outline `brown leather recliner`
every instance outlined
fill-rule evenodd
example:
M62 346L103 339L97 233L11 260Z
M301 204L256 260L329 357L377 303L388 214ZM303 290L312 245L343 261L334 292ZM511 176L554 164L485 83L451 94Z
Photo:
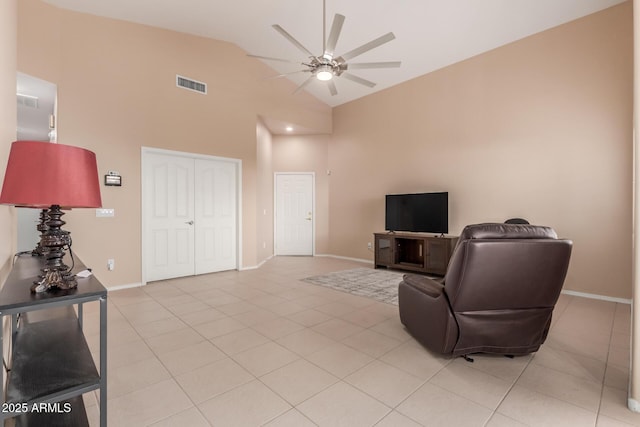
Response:
M559 239L553 229L541 226L502 224L478 224L467 226L461 234L443 279L439 281L413 274L407 274L399 285L399 312L402 323L417 340L432 351L453 356L484 352L511 355L525 354L537 351L546 338L551 322L552 311L560 293L568 268L572 246L572 241Z

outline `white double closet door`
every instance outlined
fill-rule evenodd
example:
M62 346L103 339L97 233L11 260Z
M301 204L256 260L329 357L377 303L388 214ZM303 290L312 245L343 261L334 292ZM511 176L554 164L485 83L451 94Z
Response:
M143 256L145 281L152 281L236 269L238 256L237 251L238 229L237 210L239 161L231 159L192 157L187 154L162 153L151 151L143 151Z

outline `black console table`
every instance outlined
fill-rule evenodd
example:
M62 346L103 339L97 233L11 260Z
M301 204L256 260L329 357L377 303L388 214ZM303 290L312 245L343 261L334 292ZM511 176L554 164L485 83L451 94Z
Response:
M99 407L101 427L107 427L107 289L93 276L77 279L79 287L69 290L58 290L41 293L31 293L30 288L43 266L43 259L27 255L18 257L10 274L0 292L0 316L3 321L10 315L11 335L9 358L6 362L7 371L7 387L1 391L1 405L0 420L15 417L17 426L80 426L89 425L81 394L96 390L100 391ZM96 368L83 332L83 303L99 301L100 309L100 343L99 372ZM74 273L85 268L76 257ZM4 345L3 328L0 328L0 343ZM0 369L0 385L5 371Z
M441 237L420 233L374 233L375 245L375 268L384 267L437 275L445 275L451 254L459 237Z

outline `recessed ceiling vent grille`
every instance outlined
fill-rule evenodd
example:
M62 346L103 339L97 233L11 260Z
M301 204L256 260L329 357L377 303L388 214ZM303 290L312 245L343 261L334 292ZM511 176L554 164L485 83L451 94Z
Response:
M39 98L34 96L26 95L17 93L17 104L20 105L30 108L38 108L38 102Z
M208 93L207 92L207 83L199 82L176 74L176 85L183 88L204 94Z

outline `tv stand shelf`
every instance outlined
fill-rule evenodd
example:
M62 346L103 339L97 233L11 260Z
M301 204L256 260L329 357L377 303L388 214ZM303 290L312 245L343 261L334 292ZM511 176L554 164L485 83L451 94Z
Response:
M439 275L445 274L453 250L458 238L446 236L439 237L431 234L417 233L374 233L375 249L375 268L383 267Z

